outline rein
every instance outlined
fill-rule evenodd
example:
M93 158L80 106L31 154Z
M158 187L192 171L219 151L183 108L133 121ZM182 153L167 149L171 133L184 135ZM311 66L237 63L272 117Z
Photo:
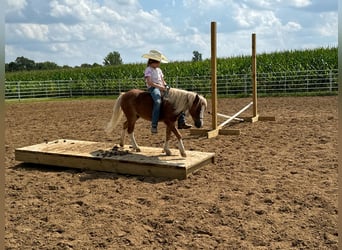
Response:
M163 99L164 97L167 98L168 97L169 91L171 88L170 86L166 85L165 89L166 87L166 89L163 94L162 97Z

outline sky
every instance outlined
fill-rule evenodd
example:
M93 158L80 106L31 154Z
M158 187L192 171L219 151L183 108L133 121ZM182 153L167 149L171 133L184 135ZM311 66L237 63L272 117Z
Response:
M5 63L13 62L18 57L23 56L37 62L54 62L61 66L65 65L72 66L97 63L102 65L105 57L111 52L119 52L123 63L139 63L147 61L141 56L153 49L159 50L171 61L191 61L194 51L201 53L204 60L211 57L211 22L216 22L217 32L217 57L221 58L251 54L251 34L256 33L257 53L267 53L288 50L298 50L322 47L337 47L338 41L338 0L5 0Z

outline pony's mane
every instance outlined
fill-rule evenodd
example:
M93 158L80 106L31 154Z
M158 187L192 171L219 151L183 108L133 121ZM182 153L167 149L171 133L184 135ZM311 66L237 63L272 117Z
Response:
M175 109L175 113L179 113L183 111L186 111L191 108L191 106L193 103L195 99L197 94L194 92L184 90L175 88L170 88L168 93L166 97L163 98L168 101L172 104ZM200 98L206 100L201 96L199 95Z

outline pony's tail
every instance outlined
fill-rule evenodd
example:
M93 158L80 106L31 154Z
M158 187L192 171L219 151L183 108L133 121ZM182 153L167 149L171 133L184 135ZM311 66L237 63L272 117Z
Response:
M119 97L117 99L113 108L113 113L111 119L107 125L106 129L105 127L105 131L107 134L111 133L118 124L120 121L123 115L123 112L121 108L121 99L124 93L121 93Z

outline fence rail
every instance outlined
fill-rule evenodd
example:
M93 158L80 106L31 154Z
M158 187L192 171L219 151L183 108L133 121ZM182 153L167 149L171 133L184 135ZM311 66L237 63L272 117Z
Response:
M45 98L62 98L86 96L105 96L112 95L116 96L123 92L133 88L137 88L146 89L145 84L142 78L134 78L121 80L113 79L89 80L84 81L78 80L24 81L5 81L5 99ZM305 93L309 94L314 92L323 93L337 93L338 89L338 69L333 70L311 71L282 72L262 73L257 74L258 88L258 93L264 95L301 94ZM248 95L252 92L251 75L245 74L236 74L232 75L225 75L217 76L217 93L221 96L231 96ZM169 85L203 94L211 95L210 75L205 76L168 77L167 81Z

